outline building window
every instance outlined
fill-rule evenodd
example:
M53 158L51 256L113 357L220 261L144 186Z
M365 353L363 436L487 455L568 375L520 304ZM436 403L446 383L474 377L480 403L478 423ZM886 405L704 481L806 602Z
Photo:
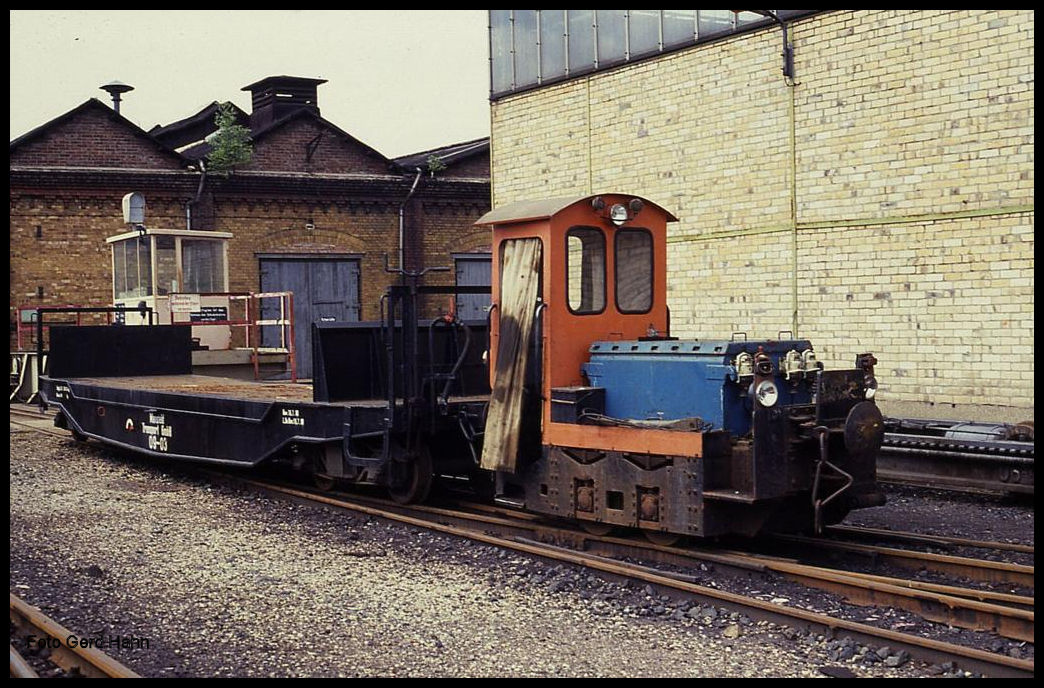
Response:
M566 263L568 306L571 312L578 314L600 313L604 310L606 301L605 277L606 267L606 251L604 234L600 229L592 227L573 227L566 234Z
M662 45L661 34L661 10L628 10L628 46L629 58L651 54L660 50Z
M626 32L626 16L627 10L596 10L596 34L598 66L603 67L624 61L627 57Z
M565 10L542 10L538 16L540 23L540 76L542 80L553 79L567 75Z
M663 46L668 48L691 44L696 40L696 10L662 10L663 32Z
M491 68L490 81L492 98L577 76L729 35L747 29L770 25L773 20L750 12L726 10L489 10ZM784 21L824 10L776 10Z
M536 40L522 40L514 43L514 66L516 83L537 83L539 79L539 70L540 64L538 51L540 43ZM514 10L514 36L538 37L537 10Z
M574 74L587 72L595 68L594 19L594 10L567 10L567 32L566 39L568 46L568 74ZM516 84L516 88L521 88L527 85L526 84ZM527 40L527 37L520 37L521 40Z
M490 10L490 46L491 56L497 56L496 60L491 58L491 83L493 92L509 92L515 88L513 77L513 64L511 10Z

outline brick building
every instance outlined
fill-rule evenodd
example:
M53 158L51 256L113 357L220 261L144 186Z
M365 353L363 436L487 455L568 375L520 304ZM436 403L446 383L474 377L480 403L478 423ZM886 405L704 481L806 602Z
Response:
M767 18L724 10L536 11L491 10L493 206L527 198L611 191L632 191L662 204L681 219L670 228L668 274L674 335L725 338L740 330L760 338L788 330L812 340L827 365L851 364L854 353L871 350L878 354L882 407L896 415L932 417L990 417L1016 422L1033 416L1033 198L1033 10L924 10L782 11L793 52L793 78L781 74L781 26Z
M189 117L144 131L95 98L10 142L11 323L19 306L111 304L111 263L105 237L125 232L121 211L121 197L136 190L147 198L149 227L232 232L228 255L230 291L295 290L295 307L335 292L337 319L377 319L381 294L398 277L385 271L385 255L392 267L399 265L401 217L405 268L412 271L435 265L488 263L489 233L475 230L472 223L490 207L488 139L480 139L392 161L320 116L316 89L324 80L272 76L243 88L252 93L252 113L237 112L240 121L252 130L253 159L225 177L205 171L206 137L215 130L216 102ZM425 276L430 283L456 279L453 271ZM305 319L320 317L321 304L311 303ZM440 162L429 172L427 163L436 157Z

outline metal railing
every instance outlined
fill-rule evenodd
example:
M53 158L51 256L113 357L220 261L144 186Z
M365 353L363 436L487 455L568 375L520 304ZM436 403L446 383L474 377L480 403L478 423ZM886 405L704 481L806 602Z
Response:
M260 379L260 355L266 353L286 354L291 382L297 381L293 292L264 292L230 296L230 300L244 300L246 304L247 322L230 324L245 326L245 347L251 351L251 360L254 367L255 379ZM262 318L261 299L278 299L278 318ZM278 346L263 346L263 341L261 328L267 326L278 327Z

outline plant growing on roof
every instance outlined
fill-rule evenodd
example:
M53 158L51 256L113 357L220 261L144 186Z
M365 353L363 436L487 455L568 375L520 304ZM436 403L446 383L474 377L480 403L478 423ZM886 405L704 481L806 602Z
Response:
M434 177L436 173L446 169L446 165L440 156L433 154L428 156L426 162L427 168L431 177Z
M207 138L212 147L211 151L206 156L209 170L213 172L228 174L236 167L248 163L252 157L252 149L250 131L247 127L238 124L234 108L231 102L226 102L219 105L215 118L215 123L219 129Z

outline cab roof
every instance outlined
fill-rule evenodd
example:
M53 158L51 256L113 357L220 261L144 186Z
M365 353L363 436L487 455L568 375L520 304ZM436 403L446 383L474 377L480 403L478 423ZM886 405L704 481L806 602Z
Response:
M498 207L488 212L476 221L475 225L505 224L545 219L549 218L573 205L585 202L589 202L597 196L627 196L640 199L643 204L656 208L665 214L668 222L676 222L678 218L658 204L637 195L607 192L600 194L593 194L582 196L572 196L519 201Z

